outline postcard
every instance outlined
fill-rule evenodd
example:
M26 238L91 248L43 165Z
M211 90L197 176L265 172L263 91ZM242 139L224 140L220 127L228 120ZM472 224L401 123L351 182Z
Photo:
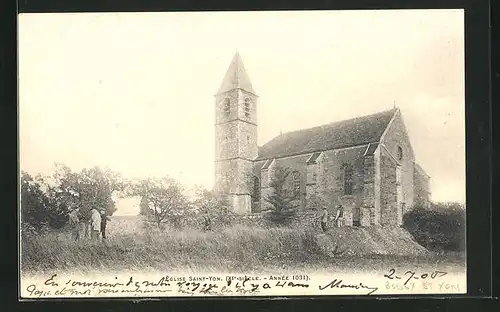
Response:
M299 11L19 14L19 135L20 157L19 287L20 299L126 297L274 297L352 295L363 296L467 293L466 273L464 10L366 10L362 11Z

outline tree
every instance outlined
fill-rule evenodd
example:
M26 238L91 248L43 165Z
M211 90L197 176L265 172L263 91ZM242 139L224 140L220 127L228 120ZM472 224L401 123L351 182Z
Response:
M129 194L133 196L141 196L142 198L146 198L150 208L152 217L160 229L162 223L168 220L175 222L180 218L188 207L181 185L173 179L167 177L160 179L153 179L151 178L139 181L133 185Z
M82 222L89 221L90 213L93 208L104 210L111 216L116 210L116 206L112 196L123 193L126 183L120 175L108 169L103 170L97 167L89 169L83 169L80 173L72 171L68 166L61 164L56 164L53 176L38 176L34 178L26 172L22 172L21 179L21 214L23 224L29 224L38 230L45 225L54 228L61 228L67 224L69 213L78 209L78 219Z
M43 187L41 177L34 178L28 173L23 171L21 174L21 221L24 229L28 226L36 231L41 230L44 226L48 224L50 211L49 210L48 199L42 188Z
M290 221L295 214L297 206L296 201L299 197L299 194L293 188L289 186L289 182L288 178L291 172L288 168L277 166L272 177L269 185L272 190L271 194L268 194L264 199L271 204L272 210L269 215L272 222L284 224Z
M56 164L56 171L51 178L51 182L46 183L47 187L47 192L53 212L52 223L61 226L67 221L67 215L76 209L79 209L78 218L83 222L90 220L90 214L92 209L105 210L108 215L112 215L117 209L113 199L113 195L123 192L125 183L120 175L108 169L103 170L98 167L94 167L89 169L83 169L80 173L72 171L69 167L60 164Z

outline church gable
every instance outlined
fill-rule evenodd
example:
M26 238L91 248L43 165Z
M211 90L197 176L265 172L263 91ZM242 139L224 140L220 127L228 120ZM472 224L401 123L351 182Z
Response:
M384 145L384 146L393 157L399 162L406 158L407 159L414 159L414 153L408 133L400 110L397 109L393 117L389 123L383 134L380 139L380 143Z
M414 153L406 127L400 110L398 109L382 137L380 143L380 187L381 209L382 221L393 225L400 224L402 216L414 202L414 164L415 158Z

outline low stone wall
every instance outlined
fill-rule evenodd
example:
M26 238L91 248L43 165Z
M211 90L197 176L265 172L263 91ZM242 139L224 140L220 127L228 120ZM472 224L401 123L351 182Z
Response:
M320 222L319 213L315 211L309 211L307 212L298 212L291 220L288 226L299 229L310 229L321 230L321 226ZM256 226L271 227L276 225L267 219L267 213L257 213L253 214L236 216L232 219L233 224L240 224L248 226ZM370 227L374 226L374 215L375 213L373 208L360 208L360 227ZM346 210L344 213L344 226L349 227L353 227L353 216L352 211ZM336 223L333 218L329 218L327 225L328 228L336 227Z
M291 217L290 223L287 224L287 226L303 230L308 229L312 229L321 230L320 220L319 220L317 212L298 212L295 216ZM258 226L271 227L276 225L268 219L268 213L264 212L262 213L247 215L237 216L234 220L235 223L249 226L253 226L258 225ZM333 220L329 220L328 225L330 227L334 226Z
M259 226L268 228L277 226L277 224L270 220L269 212L261 212L259 213L255 213L242 215L232 214L224 216L214 217L211 220L212 228L221 228L234 225L241 225L250 227L255 226ZM282 225L299 230L307 230L322 231L320 221L320 213L317 211L299 211L290 220L290 222ZM360 208L360 227L366 227L373 226L373 209L365 208ZM183 222L177 227L203 228L203 220L200 216L192 219L190 218L182 219ZM353 215L351 210L344 210L344 226L349 227L353 227ZM336 222L331 216L326 224L328 228L336 227ZM168 225L175 227L175 222L169 222Z
M363 226L370 226L371 224L371 209L369 208L361 208L360 211L360 225Z

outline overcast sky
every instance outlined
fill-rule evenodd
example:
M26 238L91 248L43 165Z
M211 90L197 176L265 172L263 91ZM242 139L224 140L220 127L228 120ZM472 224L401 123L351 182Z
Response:
M63 162L75 170L93 166L106 166L128 177L173 176L189 186L200 184L210 188L213 184L214 138L214 96L236 50L240 53L255 90L260 97L258 104L259 146L280 133L393 108L394 102L401 109L418 161L431 177L432 199L465 201L464 35L463 10L393 10L386 11L239 12L173 13L21 14L19 18L19 69L20 153L21 169L33 173L51 174L55 162ZM117 213L137 213L134 204L124 203Z

